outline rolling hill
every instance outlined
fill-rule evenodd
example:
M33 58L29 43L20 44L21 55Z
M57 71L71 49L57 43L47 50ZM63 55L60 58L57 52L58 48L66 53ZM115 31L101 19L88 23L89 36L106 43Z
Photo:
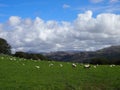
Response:
M58 61L65 61L76 62L85 63L89 63L94 62L91 60L96 59L103 59L107 61L109 65L110 64L120 64L120 46L113 46L109 47L99 50L92 52L88 51L90 52L65 52L67 51L55 52L43 54L46 56L51 59Z

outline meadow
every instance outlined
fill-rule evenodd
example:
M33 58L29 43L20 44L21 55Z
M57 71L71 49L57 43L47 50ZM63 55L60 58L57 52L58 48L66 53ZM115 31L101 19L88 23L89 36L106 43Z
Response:
M28 60L5 55L0 55L0 90L120 90L120 66L101 65L94 67L94 65L91 65L90 69L82 67L85 65L77 63L76 62L77 67L76 68L72 67L72 63L68 62L64 62L46 61Z

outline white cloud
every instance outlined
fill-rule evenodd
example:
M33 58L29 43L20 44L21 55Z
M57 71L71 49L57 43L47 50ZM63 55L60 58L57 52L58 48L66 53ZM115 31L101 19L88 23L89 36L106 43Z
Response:
M0 37L4 38L9 42L12 47L12 50L15 51L23 50L24 51L31 51L40 52L45 51L72 50L94 50L102 48L107 46L114 45L120 45L120 15L113 14L109 13L103 13L99 14L95 19L92 15L93 14L92 11L87 11L84 13L78 14L78 17L72 22L68 22L64 21L60 22L51 20L49 21L45 21L38 17L37 16L34 20L28 19L30 18L24 19L23 19L17 16L11 16L8 21L7 23L1 23L0 26Z
M61 6L65 9L66 8L70 8L71 6L67 4L63 4L65 5Z
M21 18L17 16L12 16L8 19L10 20L8 21L10 25L15 26L18 24L20 24L21 20Z

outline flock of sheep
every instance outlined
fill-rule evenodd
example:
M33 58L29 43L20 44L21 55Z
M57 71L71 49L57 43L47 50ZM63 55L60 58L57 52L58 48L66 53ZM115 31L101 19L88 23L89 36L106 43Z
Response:
M89 69L91 66L90 64L83 64L83 68L86 68L87 69L88 68ZM13 57L9 57L8 59L12 61L16 61L17 59ZM76 68L77 67L77 64L76 63L73 63L71 65L73 68ZM52 67L54 65L53 63L49 63L49 67ZM40 66L35 66L35 68L38 68L39 70ZM60 67L63 67L63 64L59 64ZM93 65L94 68L96 68L98 65ZM27 60L27 59L19 59L20 62L21 60ZM110 65L110 67L114 67L115 65ZM33 60L35 62L39 61L39 60ZM0 59L4 59L4 57L1 57ZM22 64L24 66L25 64L24 63ZM50 62L50 61L47 61ZM31 60L32 60L32 59Z

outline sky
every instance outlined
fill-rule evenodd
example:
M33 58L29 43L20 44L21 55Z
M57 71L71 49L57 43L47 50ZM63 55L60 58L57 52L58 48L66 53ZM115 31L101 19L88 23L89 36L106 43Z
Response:
M120 45L120 0L67 0L16 0L0 0L0 37L6 39L11 46L12 46L12 50L13 52L20 51L26 51L41 52L60 51L76 50L79 51L92 51L107 47L114 45Z

